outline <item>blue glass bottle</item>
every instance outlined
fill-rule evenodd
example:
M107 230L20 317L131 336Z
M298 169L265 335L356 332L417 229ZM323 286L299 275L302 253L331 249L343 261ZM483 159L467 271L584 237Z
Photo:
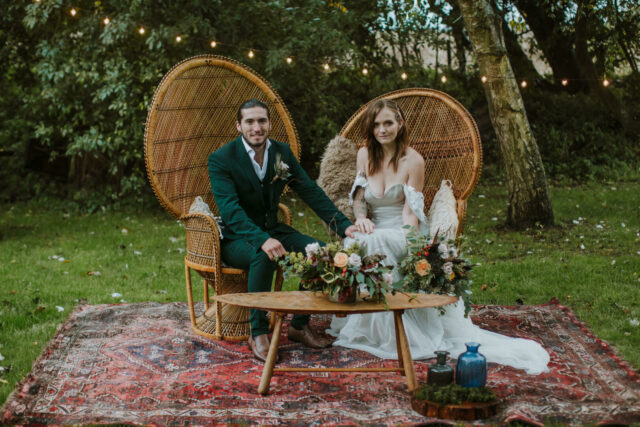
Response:
M486 359L482 354L478 353L478 348L481 344L470 342L465 344L468 350L461 354L458 358L456 369L456 383L461 386L466 387L482 387L486 385L487 371Z

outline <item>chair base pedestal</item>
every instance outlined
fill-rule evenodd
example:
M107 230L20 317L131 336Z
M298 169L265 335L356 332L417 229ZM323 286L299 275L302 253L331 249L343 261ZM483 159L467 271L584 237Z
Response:
M196 317L195 322L192 326L193 331L197 334L212 339L221 340L240 341L247 340L250 334L249 309L225 304L221 304L221 318L224 319L221 323L221 334L216 334L216 320L217 304L213 303L201 316Z

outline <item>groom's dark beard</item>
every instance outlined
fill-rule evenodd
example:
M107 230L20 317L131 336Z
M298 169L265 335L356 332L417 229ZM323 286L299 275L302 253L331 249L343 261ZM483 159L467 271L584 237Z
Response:
M247 144L255 150L256 149L258 149L267 144L268 137L264 137L266 138L261 142L256 144L246 140Z

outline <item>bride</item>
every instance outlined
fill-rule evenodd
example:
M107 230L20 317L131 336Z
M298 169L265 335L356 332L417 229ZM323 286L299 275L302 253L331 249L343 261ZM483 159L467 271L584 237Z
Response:
M354 239L346 238L343 246L347 247L356 241L365 246L367 253L386 253L385 263L391 266L397 266L406 254L405 225L411 225L425 232L427 227L422 193L425 161L417 151L409 147L403 112L394 100L381 99L370 106L365 113L363 130L366 134L366 144L357 153L357 174L350 196L358 230ZM427 308L408 310L403 314L403 320L413 359L435 358L434 350L446 350L454 357L466 350L465 342L481 343L480 351L489 362L499 363L526 370L530 375L547 371L547 365L550 359L545 349L535 341L510 337L484 330L474 325L469 317L464 318L464 305L461 301L446 307L445 315L435 308ZM337 338L333 345L362 350L384 359L397 359L393 314L389 312L368 314L355 314L342 318L334 317L327 332ZM372 221L366 217L368 209L372 214ZM398 272L394 270L394 280L400 279Z

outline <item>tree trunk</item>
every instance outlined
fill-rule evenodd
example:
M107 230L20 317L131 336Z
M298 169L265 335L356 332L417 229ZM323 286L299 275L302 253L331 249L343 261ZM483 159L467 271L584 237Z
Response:
M490 78L485 85L485 94L488 102L491 119L499 141L506 173L510 198L506 224L515 228L523 228L537 223L549 225L554 223L553 212L544 170L539 151L531 130L521 96L507 54L501 30L501 19L486 0L458 0L467 32L475 51L480 73Z

